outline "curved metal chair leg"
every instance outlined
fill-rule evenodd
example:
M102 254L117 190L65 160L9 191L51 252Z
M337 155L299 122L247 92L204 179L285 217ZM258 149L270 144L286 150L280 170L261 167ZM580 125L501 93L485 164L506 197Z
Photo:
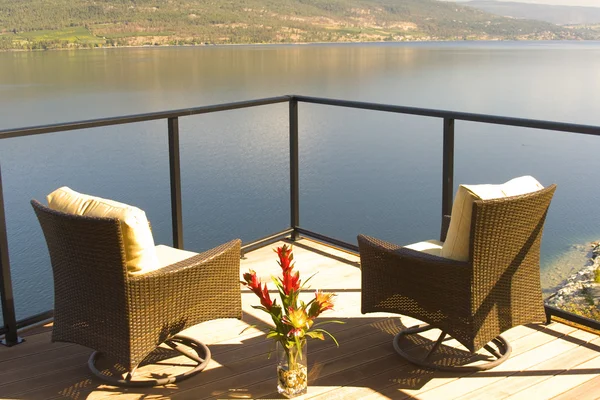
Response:
M423 332L435 328L427 324L422 324L402 330L394 337L393 344L395 351L402 357L413 364L428 369L450 372L474 372L488 370L499 365L508 359L512 351L510 344L500 335L495 338L483 347L497 359L486 363L471 366L469 365L465 366L461 365L451 366L440 365L427 361L433 352L438 349L447 334L443 332L429 351L422 360L409 354L400 346L399 342L402 337ZM497 350L489 344L492 343L497 347Z
M179 352L188 358L198 363L198 365L192 369L181 374L164 378L139 380L134 380L133 376L136 366L132 371L128 372L125 378L106 375L97 369L95 364L100 352L93 352L88 361L88 366L92 373L98 378L112 385L127 387L146 387L159 386L179 382L192 376L202 371L207 366L211 359L211 353L208 347L203 343L191 338L181 335L176 335L165 342L170 347ZM194 350L193 352L183 350L180 345L183 345Z

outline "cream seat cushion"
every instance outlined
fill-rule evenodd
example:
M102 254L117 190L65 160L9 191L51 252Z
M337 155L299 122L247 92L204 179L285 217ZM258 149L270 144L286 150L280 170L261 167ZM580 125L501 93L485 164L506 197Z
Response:
M446 239L443 245L440 256L461 261L469 261L470 234L473 204L474 200L485 200L515 196L533 192L543 189L543 186L534 178L530 176L522 176L511 180L503 184L499 185L481 184L483 185L460 185L457 191L454 201L451 214L451 219Z
M404 246L404 248L407 248L436 256L440 256L442 248L443 243L439 241L435 240L428 240L426 241L420 242Z
M50 209L83 216L96 217L116 218L120 220L126 259L127 270L131 273L143 271L150 271L159 268L159 262L155 249L153 237L144 211L136 207L103 198L81 194L67 187L61 187L48 195L47 199Z
M179 262L185 260L198 254L194 252L183 250L171 247L164 245L156 245L155 248L156 255L158 259L158 266L154 269L145 268L141 271L131 272L130 275L140 275L145 274L154 270L162 268Z

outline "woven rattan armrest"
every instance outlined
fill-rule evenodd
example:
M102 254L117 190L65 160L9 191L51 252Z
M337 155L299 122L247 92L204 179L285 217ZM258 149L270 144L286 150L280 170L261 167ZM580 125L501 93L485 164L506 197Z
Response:
M427 313L413 313L402 306L408 301L415 306L412 308L425 310L431 307L437 308L437 302L462 309L466 313L470 312L469 297L464 295L470 288L471 275L472 269L470 263L448 259L406 248L374 238L360 235L358 239L361 258L362 280L362 313L382 311L410 314L427 322ZM456 298L464 299L457 303Z
M235 240L177 263L140 276L132 276L128 277L129 306L132 317L137 320L153 319L150 329L166 329L171 330L171 326L176 326L175 332L204 321L221 318L241 318L240 261L241 240Z
M379 251L383 254L388 254L396 259L402 264L412 265L413 264L439 266L445 268L454 267L463 269L470 268L471 263L467 262L454 260L419 251L388 242L372 237L364 235L358 235L359 247L370 247L374 251Z
M363 285L367 280L376 285L375 290L385 287L391 282L395 282L389 289L391 295L399 290L404 293L413 293L415 297L427 296L428 292L434 295L451 297L457 295L461 296L460 291L470 290L470 285L472 270L472 264L468 262L458 261L429 254L400 246L374 238L360 235L359 240L359 245L361 257L361 267L363 271Z

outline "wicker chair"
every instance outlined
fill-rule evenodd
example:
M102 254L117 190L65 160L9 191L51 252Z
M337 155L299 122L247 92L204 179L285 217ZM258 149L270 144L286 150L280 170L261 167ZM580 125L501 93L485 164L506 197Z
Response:
M448 371L478 371L492 368L507 359L511 351L510 345L499 335L512 327L533 322L542 322L546 320L540 282L539 259L542 231L548 208L556 187L552 185L544 189L528 194L491 200L474 200L471 224L469 261L458 261L410 249L362 235L358 236L362 273L362 313L377 312L391 312L413 317L427 323L402 330L394 339L394 347L399 354L410 362L426 368ZM478 365L461 365L431 362L430 356L438 349L446 335L453 337L472 353L484 348L494 356L489 362ZM415 356L400 344L400 339L437 327L443 332L426 355Z
M31 203L39 220L48 246L53 270L55 303L52 341L77 343L95 350L87 364L96 376L114 385L127 386L155 386L179 381L201 371L210 362L210 351L204 344L183 335L177 335L180 331L204 321L222 318L241 318L241 294L239 280L240 254L240 240L235 240L182 261L142 275L133 276L127 273L120 222L116 219L87 217L57 212L32 199ZM198 363L196 367L180 375L157 379L132 380L133 373L139 364L163 342ZM101 373L96 367L96 360L101 353L127 373L126 377ZM191 348L192 352L180 349L181 344Z

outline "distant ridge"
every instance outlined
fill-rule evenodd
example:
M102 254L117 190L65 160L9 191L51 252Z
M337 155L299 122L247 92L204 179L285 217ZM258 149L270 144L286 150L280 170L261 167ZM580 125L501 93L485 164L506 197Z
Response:
M516 2L509 2L489 0L476 0L462 3L460 3L465 5L479 9L486 12L502 16L525 19L538 20L560 25L593 25L600 24L600 7L562 6L535 4Z
M453 3L430 0L94 0L0 0L0 49L37 49L120 46L276 43L396 41L473 40L567 40L600 39L600 32L561 27L545 22L501 17L473 8Z

